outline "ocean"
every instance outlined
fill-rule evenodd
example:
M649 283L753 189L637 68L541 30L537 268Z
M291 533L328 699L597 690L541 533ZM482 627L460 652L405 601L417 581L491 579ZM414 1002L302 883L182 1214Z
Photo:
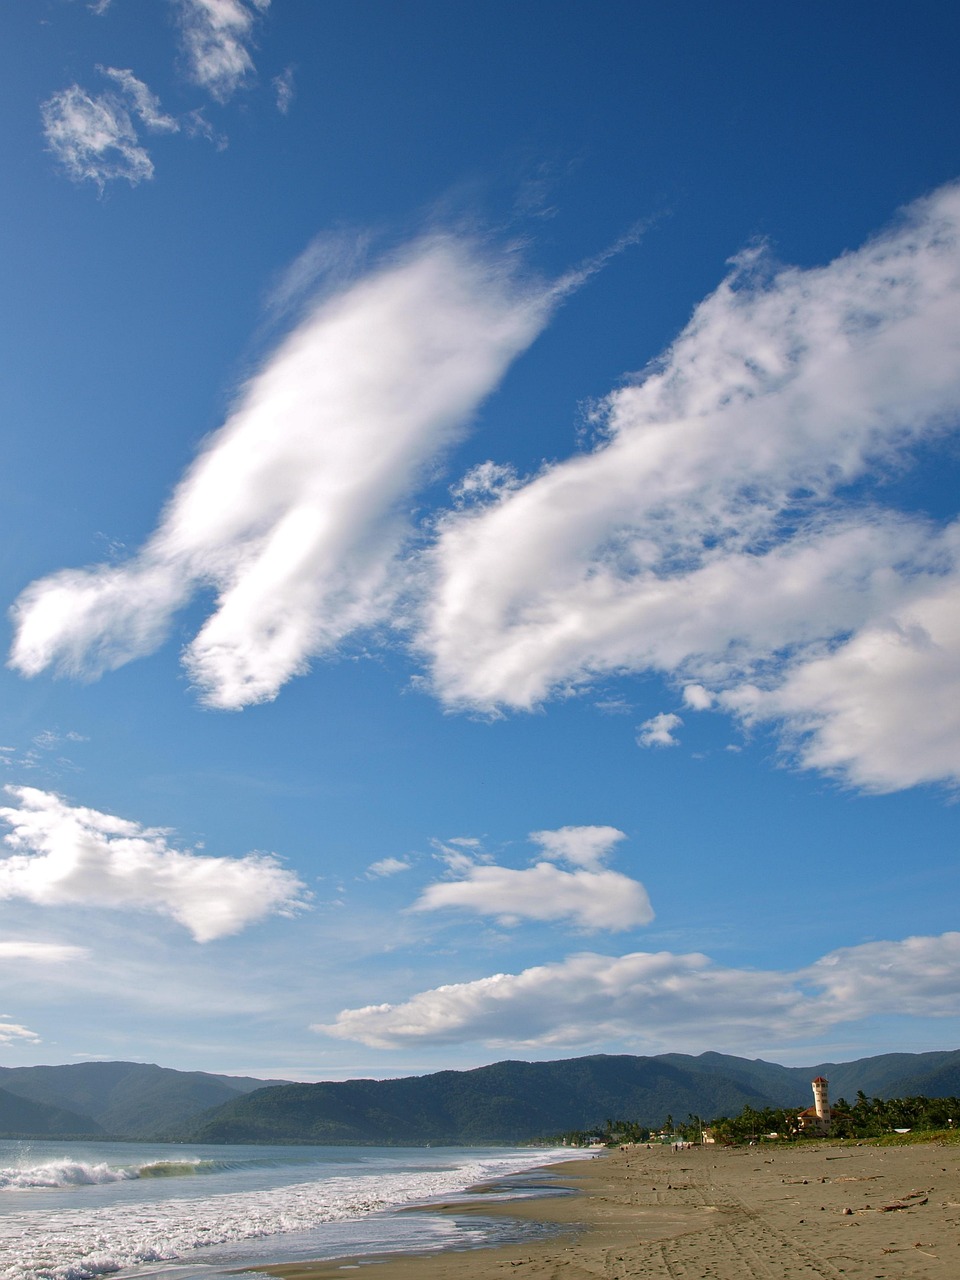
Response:
M502 1195L530 1195L549 1187L549 1175L537 1174L533 1182L515 1175L574 1155L569 1149L300 1147L282 1146L227 1146L0 1140L0 1280L88 1280L107 1275L123 1280L212 1280L231 1270L294 1260L391 1251L423 1251L476 1246L494 1240L523 1238L539 1228L506 1219L400 1210L441 1200L468 1199L468 1187L493 1183Z

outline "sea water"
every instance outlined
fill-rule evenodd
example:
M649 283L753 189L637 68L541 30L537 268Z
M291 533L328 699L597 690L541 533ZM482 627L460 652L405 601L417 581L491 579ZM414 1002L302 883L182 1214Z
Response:
M412 1206L461 1199L467 1204L470 1186L493 1183L508 1195L531 1194L531 1187L508 1180L526 1169L570 1157L570 1150L479 1148L392 1148L189 1145L0 1140L0 1280L88 1280L107 1275L125 1280L210 1280L232 1269L289 1261L389 1251L423 1251L476 1245L530 1231L530 1226L469 1215L397 1212Z

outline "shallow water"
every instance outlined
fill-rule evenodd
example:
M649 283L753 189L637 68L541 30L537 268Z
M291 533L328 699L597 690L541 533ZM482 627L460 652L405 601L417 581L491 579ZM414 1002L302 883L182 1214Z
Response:
M90 1280L101 1275L189 1280L214 1277L228 1268L343 1254L464 1247L531 1231L528 1225L465 1216L396 1212L405 1207L463 1195L473 1184L498 1182L531 1167L570 1156L571 1151L489 1148L398 1148L221 1146L115 1143L0 1141L0 1280Z

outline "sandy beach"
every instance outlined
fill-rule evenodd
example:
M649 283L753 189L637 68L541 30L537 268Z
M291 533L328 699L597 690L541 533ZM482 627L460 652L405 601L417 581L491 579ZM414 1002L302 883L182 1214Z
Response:
M341 1280L367 1267L378 1280L494 1280L510 1275L567 1280L626 1280L630 1277L662 1277L666 1280L738 1280L744 1276L775 1280L802 1280L843 1276L847 1280L952 1279L960 1274L960 1147L940 1144L881 1148L852 1143L775 1148L630 1148L556 1167L557 1183L578 1194L495 1204L473 1210L557 1224L561 1231L548 1239L499 1247L414 1256L360 1258L260 1268L284 1280Z

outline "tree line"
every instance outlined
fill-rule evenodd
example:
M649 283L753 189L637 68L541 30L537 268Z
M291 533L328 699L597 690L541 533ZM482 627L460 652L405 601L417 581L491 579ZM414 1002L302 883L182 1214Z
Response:
M804 1129L799 1120L800 1108L755 1108L747 1104L735 1117L720 1116L707 1122L690 1112L686 1120L678 1122L669 1114L659 1130L624 1119L610 1119L591 1129L570 1131L558 1136L566 1145L585 1146L597 1143L613 1146L628 1143L643 1143L662 1139L700 1143L705 1129L717 1143L734 1144L774 1136L780 1140L798 1140L804 1137L822 1137L820 1133ZM831 1136L863 1139L883 1136L899 1129L924 1132L960 1129L960 1100L956 1097L929 1098L922 1095L893 1099L869 1098L859 1090L852 1104L841 1098L831 1107Z

